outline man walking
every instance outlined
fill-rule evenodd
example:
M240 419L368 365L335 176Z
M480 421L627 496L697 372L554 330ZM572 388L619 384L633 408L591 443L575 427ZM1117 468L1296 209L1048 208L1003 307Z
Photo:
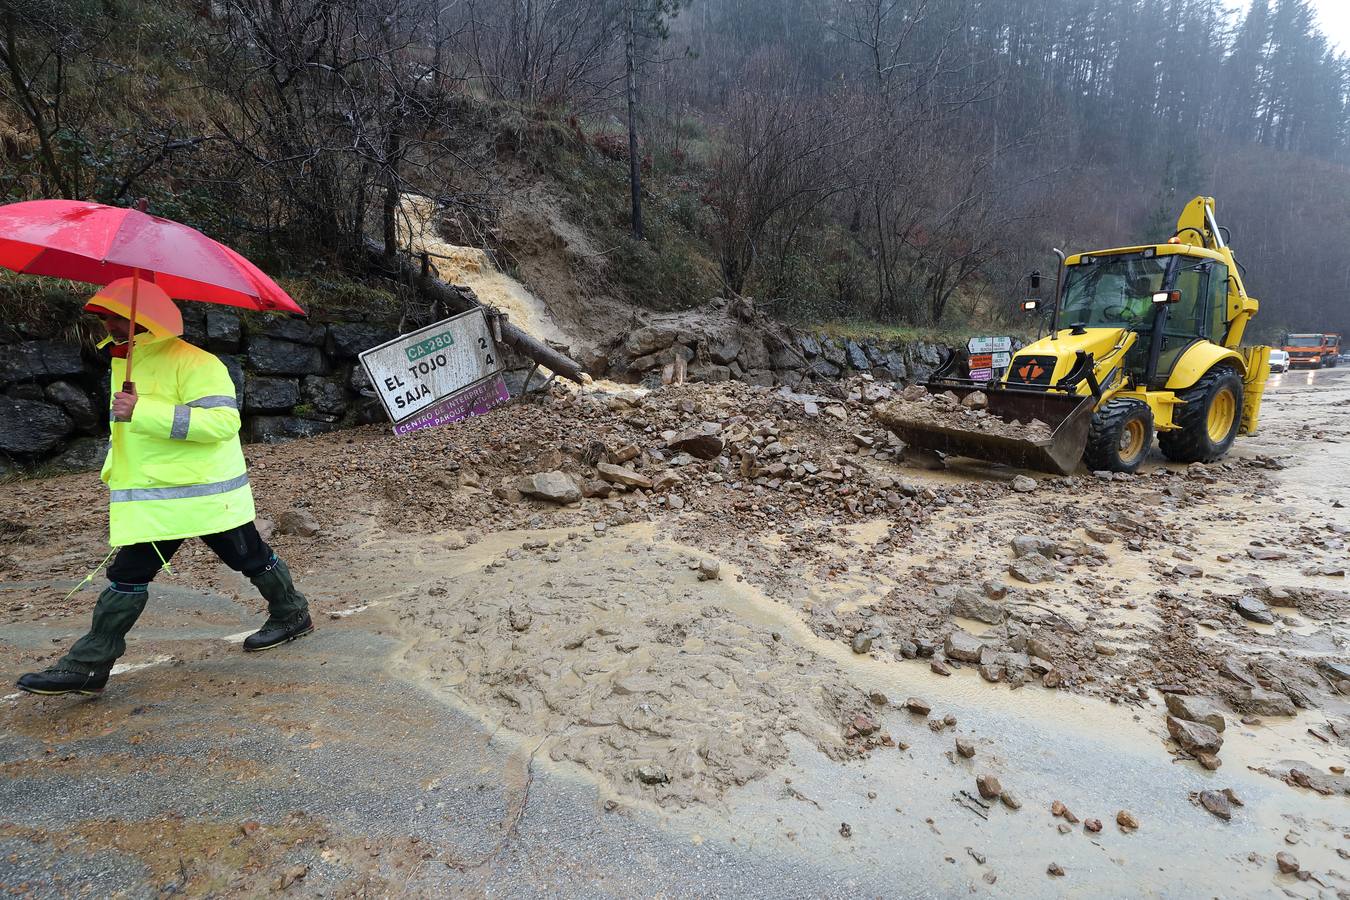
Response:
M150 281L138 283L136 333L130 333L131 279L121 279L100 290L84 308L101 319L110 336L100 347L110 347L112 388L110 447L100 476L110 489L110 543L119 550L107 571L110 583L96 601L91 628L52 669L21 676L17 687L34 694L99 693L106 685L112 664L126 651L125 638L146 606L148 585L186 539L199 536L224 563L248 577L268 602L268 618L260 630L244 640L245 651L268 650L313 631L306 598L293 585L288 568L262 539L254 525L255 509L239 437L240 420L233 383L223 363L213 355L182 340L182 314L170 298ZM134 390L121 392L128 348L134 340Z

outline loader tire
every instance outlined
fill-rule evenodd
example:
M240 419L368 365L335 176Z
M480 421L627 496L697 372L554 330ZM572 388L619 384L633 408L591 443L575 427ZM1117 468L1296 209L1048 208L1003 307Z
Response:
M1167 459L1178 462L1212 462L1226 453L1235 439L1241 422L1243 402L1243 383L1237 372L1228 366L1219 366L1206 373L1188 390L1177 392L1177 397L1186 402L1174 409L1174 424L1180 427L1159 433L1160 448Z
M1084 460L1090 470L1133 473L1141 466L1151 448L1154 434L1152 413L1146 402L1130 399L1116 399L1110 401L1094 413L1091 421L1088 440L1084 453Z

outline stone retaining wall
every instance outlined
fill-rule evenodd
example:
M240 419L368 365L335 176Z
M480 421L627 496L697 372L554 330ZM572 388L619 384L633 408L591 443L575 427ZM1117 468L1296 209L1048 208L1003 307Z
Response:
M714 382L737 380L764 386L785 384L795 389L808 381L834 381L853 374L868 373L883 381L901 382L926 380L942 361L941 347L933 342L837 337L810 330L799 330L757 315L746 301L715 301L708 310L697 315L673 314L632 331L614 344L603 362L611 379L634 381L658 381L664 368L679 358L685 362L688 380Z
M356 359L359 353L397 336L396 326L382 322L325 322L269 316L245 317L227 307L183 303L185 339L216 354L231 373L244 422L243 438L255 442L277 442L386 419ZM785 384L795 389L810 381L830 381L865 371L886 382L922 380L940 363L940 348L933 343L843 339L792 328L757 315L745 301L715 301L700 313L658 317L615 341L607 355L591 360L590 371L616 380L660 384L663 369L678 357L687 363L687 380L713 382L734 379L765 386ZM108 362L92 348L60 338L30 336L0 332L0 476L44 466L73 471L101 465L107 444ZM520 390L524 368L506 377L513 394ZM506 364L528 366L512 356Z
M360 352L395 337L398 330L391 324L372 322L315 323L307 320L266 317L251 321L228 308L183 304L185 339L216 354L229 369L244 420L243 437L249 441L276 442L385 418L356 359ZM23 335L11 334L9 343L0 343L0 475L42 464L65 470L89 469L101 464L106 445L109 378L107 361L96 351L73 341L51 338L24 339Z

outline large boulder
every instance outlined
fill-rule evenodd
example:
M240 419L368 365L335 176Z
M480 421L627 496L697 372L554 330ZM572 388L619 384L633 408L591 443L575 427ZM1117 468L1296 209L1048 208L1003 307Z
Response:
M939 589L938 596L944 601L947 614L954 616L971 619L988 624L1000 624L1008 618L1007 607L1000 601L989 597L983 592L967 586L948 585Z
M1008 570L1013 577L1028 584L1038 584L1056 580L1057 576L1053 563L1039 553L1032 552L1015 560L1009 565Z
M1226 723L1224 717L1210 701L1199 697L1177 694L1168 694L1164 698L1168 712L1176 718L1205 725L1221 733L1225 730Z
M107 413L101 416L96 413L94 403L85 391L65 381L57 381L47 385L44 393L47 400L60 407L70 418L77 430L87 432L97 431L107 419Z
M1295 716L1298 710L1290 697L1282 693L1258 687L1249 687L1237 691L1232 698L1232 705L1240 711L1251 715L1262 716Z
M662 326L645 326L635 330L628 335L624 342L624 349L629 357L637 357L646 356L671 345L679 335L676 329Z
M252 334L318 347L324 345L327 329L326 325L312 323L304 319L267 317L259 326L249 328Z
M1222 746L1223 739L1216 730L1207 725L1178 718L1173 715L1167 715L1166 722L1169 734L1181 747L1192 753L1218 753Z
M312 407L316 412L340 416L346 412L349 404L346 391L339 378L327 378L319 376L305 376L302 382L301 391L302 401Z
M214 353L238 353L241 343L241 327L239 315L225 309L213 309L206 312L205 321L205 336L207 349Z
M944 645L944 654L949 659L972 663L978 663L983 645L977 638L961 629L956 629L945 638Z
M375 323L354 322L350 323L337 323L329 326L326 349L329 355L337 359L351 359L357 357L360 353L385 343L398 336L398 330L388 325Z
M822 349L819 341L813 335L803 334L798 336L797 341L797 345L803 355L809 359L820 355Z
M74 377L84 373L84 364L78 344L52 340L36 340L7 345L0 354L0 386L14 382Z
M726 367L740 356L742 349L742 341L738 335L730 334L712 345L708 354L713 363Z
M667 446L671 449L678 452L685 452L700 459L709 460L716 458L722 451L724 444L723 440L717 435L708 433L704 428L688 429L677 434L668 441Z
M690 365L688 369L688 380L693 382L716 383L727 382L733 377L729 366L698 362Z
M747 372L752 371L769 369L771 362L771 355L765 344L764 340L757 332L744 338L737 359L740 364Z
M244 396L244 411L249 414L270 413L288 411L300 402L300 388L298 379L248 375L246 382Z
M515 486L521 494L561 504L573 503L582 500L582 491L575 481L564 472L555 470L527 475L520 478Z
M629 468L622 466L604 462L598 464L597 470L603 480L626 487L646 489L650 490L653 486L651 479Z
M261 336L249 339L247 357L250 368L259 374L270 375L287 375L326 374L326 367L322 352L319 347Z
M63 438L71 432L74 426L72 421L60 408L48 403L0 396L0 452L30 457L45 454L58 445Z

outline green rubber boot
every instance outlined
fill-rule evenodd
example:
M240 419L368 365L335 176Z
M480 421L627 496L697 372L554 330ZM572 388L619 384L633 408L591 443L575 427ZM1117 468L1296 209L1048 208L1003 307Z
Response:
M251 652L270 649L303 636L314 630L305 596L294 587L288 566L275 556L268 568L251 580L268 603L268 619L260 630L244 640L244 651Z
M136 585L134 590L128 591L119 590L110 585L100 595L95 605L90 631L76 642L54 668L61 670L89 674L107 674L115 661L126 652L125 638L144 610L148 597L146 586Z

